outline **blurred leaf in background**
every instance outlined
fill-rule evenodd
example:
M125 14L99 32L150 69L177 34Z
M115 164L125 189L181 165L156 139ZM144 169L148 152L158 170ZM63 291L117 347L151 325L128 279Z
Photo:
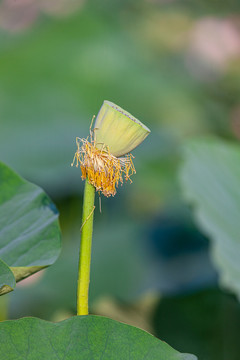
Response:
M239 191L240 175L240 145L228 143L217 139L203 139L193 141L185 146L185 162L181 174L185 197L189 202L195 206L194 212L198 225L212 240L211 254L215 265L219 271L220 281L222 285L235 292L238 298L240 298L240 284L239 280L240 270L240 244L239 233L240 195Z
M197 355L199 359L210 360L237 360L239 356L240 347L238 334L240 330L240 304L234 296L225 293L216 288L210 288L195 293L182 295L174 298L164 297L159 303L156 308L153 316L154 330L155 335L169 343L180 351L187 349Z

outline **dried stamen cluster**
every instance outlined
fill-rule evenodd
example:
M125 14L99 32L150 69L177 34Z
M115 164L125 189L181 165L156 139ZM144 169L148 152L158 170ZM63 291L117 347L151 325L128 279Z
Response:
M111 154L107 146L103 145L101 150L97 148L95 143L92 139L90 143L87 139L76 138L77 147L77 151L75 154L72 165L72 167L76 161L76 167L80 166L82 173L82 177L83 181L87 177L90 183L95 187L97 191L100 191L107 197L116 195L116 188L119 183L123 184L123 179L131 181L130 176L136 172L132 160L133 156L129 154L123 157L118 158Z

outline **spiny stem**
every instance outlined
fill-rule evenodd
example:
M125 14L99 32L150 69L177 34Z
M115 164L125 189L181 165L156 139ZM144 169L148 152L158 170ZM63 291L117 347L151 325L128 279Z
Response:
M89 183L88 179L86 179L85 185L83 205L83 213L81 233L81 241L80 248L79 265L78 278L77 301L77 315L88 315L88 297L90 277L91 250L93 227L94 208L95 192L95 187Z

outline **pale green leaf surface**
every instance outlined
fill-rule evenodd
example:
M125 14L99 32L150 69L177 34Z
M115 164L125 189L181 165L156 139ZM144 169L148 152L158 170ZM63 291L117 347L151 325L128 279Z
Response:
M194 213L197 221L202 230L209 236L212 241L212 246L211 251L213 260L216 266L219 270L220 280L222 284L236 293L240 298L240 227L240 146L215 139L200 139L188 143L185 148L185 161L182 169L181 176L185 199L194 205Z
M55 360L116 360L114 359L131 360L196 360L195 356L188 354L182 354L172 348L167 344L159 340L148 333L139 329L107 318L95 316L76 316L59 323L51 323L35 318L25 318L18 320L4 322L0 323L0 360L23 360L21 359L36 360L48 359Z
M60 238L60 230L58 222L58 213L54 205L42 189L35 185L26 181L2 163L0 163L0 259L4 261L8 266L15 269L14 274L18 272L17 281L37 271L38 267L42 267L50 265L56 260L59 254L61 245ZM10 268L9 271L1 272L1 282L7 284ZM21 271L16 271L19 266Z

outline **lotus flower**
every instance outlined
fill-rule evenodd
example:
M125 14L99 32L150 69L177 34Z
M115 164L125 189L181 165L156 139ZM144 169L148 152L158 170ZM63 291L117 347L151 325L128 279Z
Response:
M80 165L82 173L82 179L88 178L89 182L95 187L97 191L101 192L107 197L116 195L116 188L119 183L123 183L123 178L127 180L136 172L132 160L133 156L129 153L140 144L141 144L150 132L148 128L133 116L129 113L113 103L105 100L96 118L93 130L90 130L90 140L79 138L76 139L77 147L72 166L76 160L76 166Z

